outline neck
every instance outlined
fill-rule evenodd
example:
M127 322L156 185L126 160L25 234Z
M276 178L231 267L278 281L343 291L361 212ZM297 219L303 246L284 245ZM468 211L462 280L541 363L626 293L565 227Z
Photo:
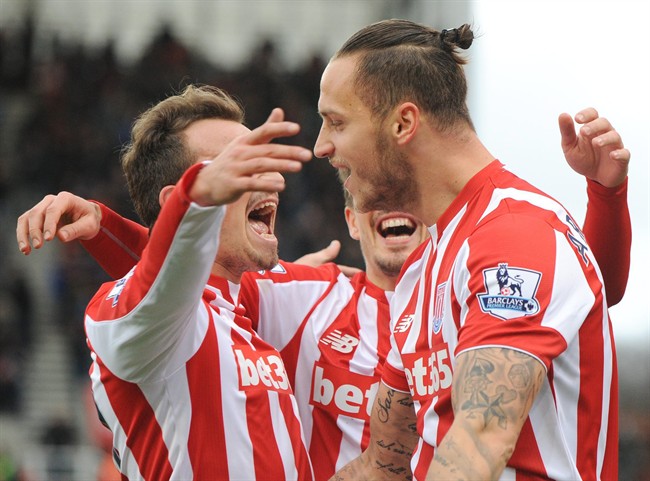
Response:
M395 288L399 274L399 272L394 275L388 275L381 270L377 267L366 263L366 278L371 282L382 290L391 292L395 290Z
M470 179L491 162L495 159L481 142L473 130L468 126L450 133L443 133L430 128L425 128L422 136L409 147L411 151L409 155L414 159L413 163L419 195L419 202L413 213L421 219L428 226L435 224L440 217L458 195Z
M217 261L215 261L212 266L211 273L214 276L220 277L229 281L236 284L241 284L241 278L243 273L231 267L221 264Z

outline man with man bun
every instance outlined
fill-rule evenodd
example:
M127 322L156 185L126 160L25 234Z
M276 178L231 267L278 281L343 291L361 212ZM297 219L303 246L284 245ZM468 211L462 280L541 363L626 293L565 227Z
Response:
M601 273L578 225L558 202L513 174L483 146L475 132L466 105L466 82L458 49L468 49L474 38L470 27L439 31L405 20L385 20L366 27L354 34L331 59L322 77L319 111L324 121L314 151L338 169L359 211L400 209L424 221L432 236L407 260L391 301L391 350L384 365L383 376L372 411L369 449L335 475L335 479L481 479L615 479L617 475L617 380L615 350ZM629 153L607 120L590 110L578 114L578 122L591 118L576 136L569 115L560 116L565 156L580 155L584 175L608 188L625 182Z

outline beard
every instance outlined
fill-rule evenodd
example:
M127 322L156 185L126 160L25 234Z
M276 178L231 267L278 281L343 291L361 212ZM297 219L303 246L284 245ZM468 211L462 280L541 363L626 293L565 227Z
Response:
M410 208L417 202L418 190L414 177L413 169L408 162L406 155L396 149L389 144L386 135L378 131L376 135L375 151L376 155L372 169L359 170L357 176L364 179L365 188L361 188L354 197L355 206L361 213L376 210L409 212Z
M391 256L377 257L374 260L375 264L381 271L385 276L393 278L397 278L408 256L400 253Z
M277 249L257 250L248 245L243 245L234 252L228 253L224 253L220 256L219 263L230 272L240 276L245 272L255 272L261 270L270 270L278 264L279 260Z

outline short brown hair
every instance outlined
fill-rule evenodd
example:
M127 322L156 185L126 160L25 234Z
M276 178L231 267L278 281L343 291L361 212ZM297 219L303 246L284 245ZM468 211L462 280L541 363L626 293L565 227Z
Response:
M473 127L466 104L467 85L462 66L467 62L457 53L457 48L466 49L471 46L474 36L470 26L466 24L457 29L437 31L426 26L405 20L393 19L378 22L365 27L350 37L334 56L334 59L359 53L360 57L355 79L355 87L358 95L371 109L376 117L383 119L392 108L405 101L412 101L425 112L433 116L441 130L450 129L461 120Z
M137 213L148 227L152 227L160 211L159 194L163 186L175 184L189 167L198 161L186 145L183 136L183 130L196 121L206 119L223 119L244 123L244 112L238 102L221 89L210 86L188 85L182 93L166 98L140 115L133 125L131 133L131 141L123 150L121 164L126 177L129 193Z

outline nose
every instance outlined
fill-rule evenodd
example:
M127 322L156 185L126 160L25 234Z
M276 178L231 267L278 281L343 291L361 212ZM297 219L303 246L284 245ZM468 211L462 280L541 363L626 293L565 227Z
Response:
M324 129L322 127L321 129L315 143L314 150L314 155L319 158L333 157L334 148L333 144L329 139Z

